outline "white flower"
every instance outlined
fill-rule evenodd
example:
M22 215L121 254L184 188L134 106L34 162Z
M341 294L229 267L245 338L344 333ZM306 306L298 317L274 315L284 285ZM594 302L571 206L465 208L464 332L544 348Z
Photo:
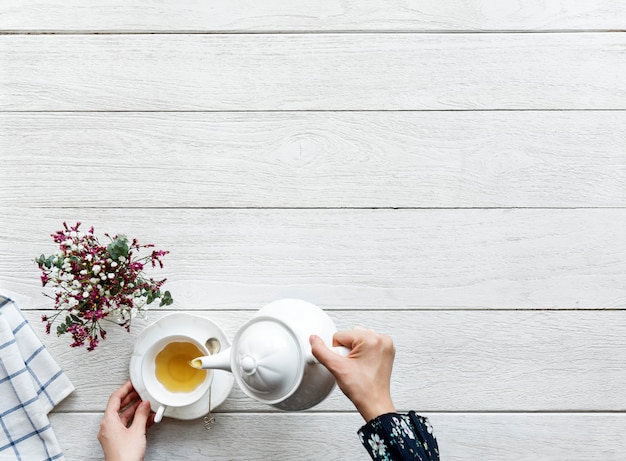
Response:
M433 428L430 422L426 417L423 422L425 425L429 434L432 434L433 432Z
M101 266L97 264L93 266L92 270L95 276L96 275L101 271Z
M401 428L405 435L409 437L410 439L414 439L415 438L413 430L412 431L404 418L401 418L400 423Z
M378 434L372 434L368 442L372 449L374 453L381 457L386 456L386 446L384 442Z
M113 279L115 276L115 274L113 273L109 273L108 276L109 279Z
M80 271L80 274L83 275L87 275L88 271L84 269Z
M88 261L92 261L93 257L93 255L91 254L87 254L85 257L86 260Z
M118 265L118 263L114 261L111 263L111 267L117 267Z

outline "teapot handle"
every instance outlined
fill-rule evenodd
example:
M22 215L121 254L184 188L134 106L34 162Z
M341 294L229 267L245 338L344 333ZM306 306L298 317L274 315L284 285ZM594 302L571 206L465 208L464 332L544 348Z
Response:
M334 347L330 347L330 350L344 357L347 357L351 351L351 349L347 347L343 346L332 346ZM309 356L307 360L310 363L314 364L318 364L320 363L315 356L311 353L313 352L309 351Z

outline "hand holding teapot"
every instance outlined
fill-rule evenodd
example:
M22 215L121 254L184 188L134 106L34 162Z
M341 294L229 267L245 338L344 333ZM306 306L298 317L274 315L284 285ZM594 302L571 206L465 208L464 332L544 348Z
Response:
M319 337L312 335L310 339L313 354L335 377L340 388L353 403L364 419L368 421L382 414L396 412L395 408L390 395L390 382L393 363L395 356L395 349L392 339L388 336L358 327L352 330L338 332L334 334L333 344L342 345L351 350L347 357L339 355L330 350Z

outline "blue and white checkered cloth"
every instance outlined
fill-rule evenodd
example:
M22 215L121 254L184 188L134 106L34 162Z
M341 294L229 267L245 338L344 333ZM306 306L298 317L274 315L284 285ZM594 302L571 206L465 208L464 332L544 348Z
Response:
M48 414L51 409L75 389L72 384L42 343L15 303L10 299L0 295L0 460L40 461L63 460L63 453L49 422Z

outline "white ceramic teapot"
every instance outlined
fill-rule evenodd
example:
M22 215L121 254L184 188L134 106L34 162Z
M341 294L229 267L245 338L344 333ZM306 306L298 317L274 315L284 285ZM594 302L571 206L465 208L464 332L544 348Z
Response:
M252 319L240 328L236 334L232 346L216 355L200 357L191 361L193 366L197 368L226 370L233 374L238 385L247 395L259 401L287 411L297 411L315 406L327 397L335 387L335 380L331 373L315 359L311 352L309 337L313 334L320 336L327 345L331 345L333 334L337 331L334 322L322 309L310 303L295 299L284 299L270 303L259 310ZM333 348L336 352L346 356L350 350L340 346Z

